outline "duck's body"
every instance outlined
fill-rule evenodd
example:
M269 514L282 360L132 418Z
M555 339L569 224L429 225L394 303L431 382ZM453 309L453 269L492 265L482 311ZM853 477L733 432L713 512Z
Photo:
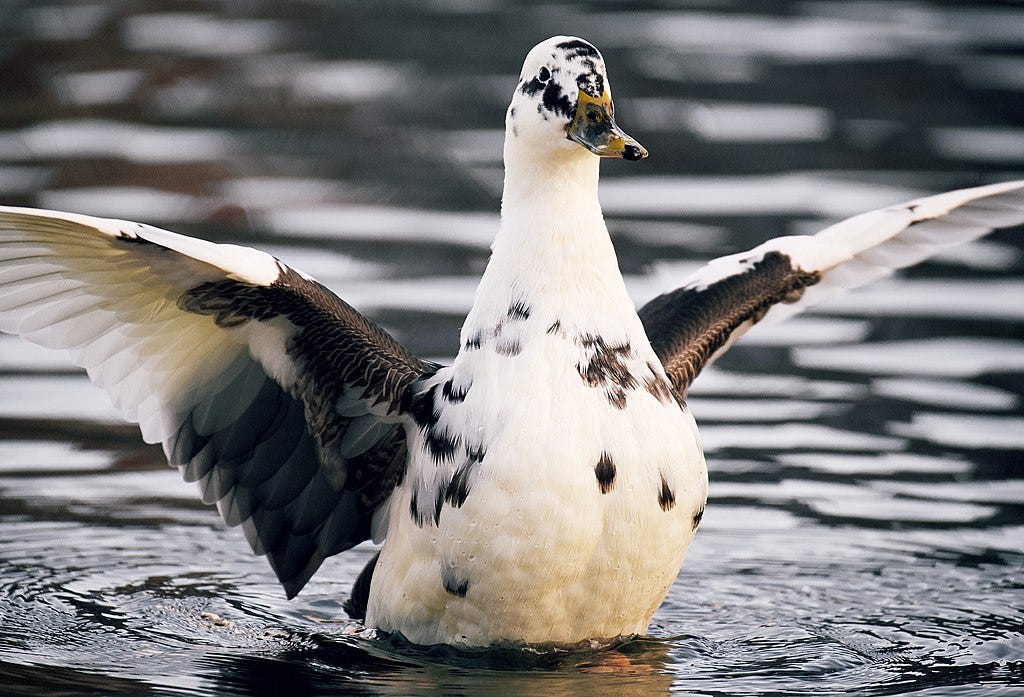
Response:
M697 373L754 323L789 316L829 296L999 227L1024 223L1024 182L998 184L939 195L858 216L811 236L778 238L746 253L715 260L673 291L636 310L626 292L597 198L599 155L641 160L647 152L616 127L602 57L592 45L573 37L553 37L529 52L507 116L501 226L452 365L443 367L422 361L316 281L255 250L196 240L134 223L49 211L0 207L0 329L70 352L151 442L162 442L168 458L269 561L290 597L300 591L325 558L372 537L384 546L357 581L347 608L368 625L425 644L571 643L642 633L671 585L700 521L707 495L707 473L695 424L682 399Z
M707 475L694 420L677 399L628 296L596 200L596 159L579 148L551 181L532 181L547 194L543 202L527 206L506 191L503 224L462 334L460 352L452 364L424 383L408 435L411 455L407 478L392 497L388 535L371 586L367 622L423 643L457 642L478 645L495 641L568 642L642 633L678 572L707 495ZM540 220L562 220L562 226L539 237L534 233ZM565 176L565 167L591 170L585 175L595 186L579 188L583 176Z

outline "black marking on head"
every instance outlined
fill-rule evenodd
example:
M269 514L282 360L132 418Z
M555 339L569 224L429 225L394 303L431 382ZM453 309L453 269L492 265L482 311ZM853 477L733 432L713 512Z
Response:
M669 486L665 478L664 474L661 474L661 482L658 494L658 502L663 511L668 511L674 507L675 503L675 497L674 493Z
M537 83L543 86L543 92L540 103L537 108L539 113L547 120L547 112L561 116L566 119L571 119L575 110L575 100L565 94L560 84L553 80L546 83ZM527 92L525 84L524 91L534 97L535 92Z
M695 530L697 529L703 517L705 510L706 502L701 504L699 508L694 512L692 519L692 529Z
M556 48L563 50L568 58L586 56L592 58L600 58L600 55L596 48L587 42L577 39L573 39L568 41L562 42L556 45Z
M452 378L444 382L442 389L442 396L447 402L455 404L462 403L465 399L471 385L461 385L457 388L454 387L454 379Z
M562 334L562 327L560 319L555 319L551 325L547 328L546 333L551 334Z
M507 316L510 320L517 321L525 321L530 317L531 309L528 304L521 300L517 300L508 307Z
M538 77L534 76L528 81L524 82L521 91L525 94L532 97L535 96L545 88L546 82L539 81Z
M454 569L445 568L442 575L442 584L446 592L454 596L462 598L466 596L470 584L468 578L461 578L456 575Z
M483 341L483 337L482 332L478 331L467 339L464 345L464 349L469 350L475 350L481 348Z
M513 357L519 355L522 351L522 345L518 339L506 339L495 344L494 348L495 352L502 356Z
M544 89L544 88L551 80L553 74L559 72L558 67L550 68L547 66L542 66L534 76L529 80L525 81L520 91L530 96L535 96ZM557 58L553 54L551 58Z
M748 258L749 267L712 283L706 288L683 287L657 297L640 309L639 314L652 345L680 398L703 367L728 341L737 328L747 322L756 322L766 314L774 304L788 300L792 302L803 289L821 281L821 272L806 271L794 266L791 256L774 250L765 253L761 259Z
M614 485L616 474L616 469L610 454L603 451L595 468L595 473L601 493L606 494L611 491Z
M601 98L605 90L604 77L594 69L590 71L582 74L577 77L577 87L591 97L597 99Z

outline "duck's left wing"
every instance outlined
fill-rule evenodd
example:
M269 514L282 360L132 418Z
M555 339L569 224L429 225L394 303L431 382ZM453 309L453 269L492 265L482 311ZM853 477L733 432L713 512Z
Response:
M186 480L198 482L205 502L215 503L229 525L241 525L255 553L266 555L289 596L296 595L325 558L369 538L373 517L404 473L406 452L403 417L411 386L436 368L414 357L391 337L319 283L256 249L203 241L140 224L51 211L0 207L0 329L49 347L67 349L130 421L138 422L147 442L161 442L171 464L180 468Z
M854 288L925 259L945 247L981 237L992 230L1024 223L1024 180L948 192L855 216L829 227L812 236L792 236L773 239L748 252L715 259L689 277L681 287L651 300L638 311L649 338L679 394L684 396L695 377L755 323L785 319L846 289Z

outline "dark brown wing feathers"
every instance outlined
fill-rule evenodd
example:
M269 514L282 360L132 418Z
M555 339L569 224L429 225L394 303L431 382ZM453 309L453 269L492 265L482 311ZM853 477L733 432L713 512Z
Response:
M653 347L678 393L683 396L701 370L741 326L758 322L773 304L784 302L796 302L806 287L818 282L822 276L817 272L807 272L793 267L789 256L776 251L769 251L745 271L711 283L705 288L683 287L657 297L646 304L638 312Z
M393 415L410 402L409 389L419 379L434 372L438 366L417 359L391 337L323 286L282 265L280 277L267 287L228 279L202 284L186 292L177 303L185 311L212 316L217 325L229 329L251 321L268 322L281 318L290 324L285 357L296 366L292 383L280 376L257 376L267 382L249 410L229 431L203 436L186 424L166 446L171 463L182 468L187 480L199 481L206 500L217 503L229 525L241 523L255 551L265 552L290 597L296 594L325 558L369 538L371 515L404 476L407 446L401 422L380 419L371 409ZM342 415L336 407L340 400L363 402L366 410ZM346 444L346 436L353 428L368 434L355 445Z

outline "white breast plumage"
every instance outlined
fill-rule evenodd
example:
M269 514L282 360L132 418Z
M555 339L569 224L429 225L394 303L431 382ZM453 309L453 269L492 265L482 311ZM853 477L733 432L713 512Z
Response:
M692 417L679 403L643 333L611 342L520 298L492 326L467 325L468 338L453 366L439 371L419 398L409 439L411 450L408 478L396 493L390 514L389 541L378 562L367 618L371 623L425 644L449 641L475 645L492 643L494 637L527 642L573 642L585 638L609 638L642 632L678 572L707 498L707 476Z

